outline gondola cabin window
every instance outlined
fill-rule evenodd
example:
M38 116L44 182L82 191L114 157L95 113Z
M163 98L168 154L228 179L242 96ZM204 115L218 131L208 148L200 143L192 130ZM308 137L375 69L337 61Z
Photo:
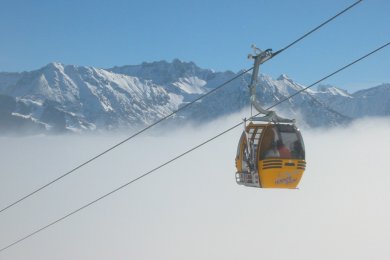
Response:
M271 158L294 159L304 159L305 155L303 141L299 131L292 125L286 125L280 124L268 128L264 134L262 141L261 153L260 160Z

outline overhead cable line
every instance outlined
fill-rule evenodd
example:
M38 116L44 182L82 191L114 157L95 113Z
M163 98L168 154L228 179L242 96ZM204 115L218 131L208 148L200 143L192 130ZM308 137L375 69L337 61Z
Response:
M128 182L122 185L108 193L94 200L83 206L60 218L43 227L20 239L12 243L7 246L0 249L0 253L11 247L27 239L48 228L73 215L90 206L107 197L120 190L141 179L151 174L169 164L188 154L212 141L236 128L242 124L242 121L224 131L211 138L192 148L184 152L160 165L151 170ZM330 74L324 77L305 88L301 89L288 97L282 100L267 108L266 111L284 102L310 88L328 78L340 72L373 54L386 47L390 44L389 42L361 57ZM250 118L257 116L256 115Z
M289 48L309 35L322 27L339 16L351 9L355 6L363 1L364 0L358 0L353 4L349 6L329 19L324 22L310 31L305 34L296 40L280 50L272 54L275 56L280 53Z
M267 109L268 110L276 106L301 93L302 92L306 91L306 90L336 74L349 67L355 64L373 54L381 50L390 45L390 42L387 43L369 53L354 61L348 64L334 72L324 77L305 88L302 89L288 97L285 98L276 103Z
M253 67L240 73L234 77L213 89L203 95L188 103L176 110L165 116L154 123L146 127L127 138L123 140L111 147L102 152L90 159L81 164L62 175L44 185L12 203L0 210L0 213L23 201L24 200L54 183L58 181L72 173L88 164L121 145L125 143L151 128L156 125L167 119L173 115L185 109L196 102L202 99L220 89L246 73L253 69Z
M174 111L162 118L158 120L154 123L144 128L136 133L107 149L81 164L77 166L60 176L17 200L5 207L0 210L0 214L1 213L10 208L23 201L33 195L67 176L109 152L139 135L167 119L177 113L187 108L194 103L202 99L220 89L225 86L229 83L240 77L253 69L253 67L245 70L234 77L203 95L185 105ZM340 12L305 34L296 40L280 50L274 53L271 58L282 52L286 50L317 30L358 4L364 0L359 0L345 9Z

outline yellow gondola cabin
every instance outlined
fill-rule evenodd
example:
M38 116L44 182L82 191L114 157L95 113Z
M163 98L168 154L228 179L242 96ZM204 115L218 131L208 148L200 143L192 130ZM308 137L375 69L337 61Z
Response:
M260 65L266 61L273 57L272 49L268 49L264 51L254 47L255 55L249 55L250 58L254 59L254 64L250 87L250 98L251 104L259 113L256 115L264 115L260 117L252 116L248 121L244 121L244 130L240 138L235 159L236 167L236 182L241 185L263 188L286 188L293 189L297 187L300 181L306 166L304 143L300 132L295 125L295 120L283 118L277 115L275 111L264 109L256 99L256 87Z
M239 141L236 158L236 182L241 185L264 188L287 188L294 189L298 185L306 166L304 144L300 132L294 124L289 123L255 122L251 121L246 127Z

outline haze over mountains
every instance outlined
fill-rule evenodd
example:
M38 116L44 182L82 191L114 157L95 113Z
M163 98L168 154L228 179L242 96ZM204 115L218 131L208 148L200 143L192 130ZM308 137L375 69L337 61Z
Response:
M192 62L183 62L177 59L170 62L163 61L103 69L88 67L51 63L35 71L16 73L0 72L0 134L9 133L74 132L121 129L138 129L152 123L176 110L181 106L195 99L239 74L230 71L220 72L200 68ZM276 108L284 116L297 118L300 124L312 127L329 126L347 123L354 119L369 116L390 116L390 84L384 84L350 94L346 91L332 86L321 86L316 90L310 89L284 102ZM252 74L248 73L207 97L195 103L172 118L166 124L174 123L178 124L192 122L198 124L208 122L249 107L249 93L248 84ZM266 107L282 100L305 87L284 75L274 79L266 75L259 75L258 100Z

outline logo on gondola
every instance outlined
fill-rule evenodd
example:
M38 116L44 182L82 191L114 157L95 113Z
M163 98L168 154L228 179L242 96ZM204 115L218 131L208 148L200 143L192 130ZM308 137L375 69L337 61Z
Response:
M289 184L293 183L297 181L297 178L292 177L292 174L287 172L285 173L283 173L279 174L275 181L275 184Z

